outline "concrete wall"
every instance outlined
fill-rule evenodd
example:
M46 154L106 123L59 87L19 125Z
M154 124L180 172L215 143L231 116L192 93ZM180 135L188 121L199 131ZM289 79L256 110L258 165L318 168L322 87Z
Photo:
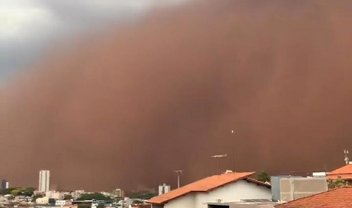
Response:
M280 201L281 199L281 192L280 181L280 177L278 176L272 176L271 179L271 183L272 199L275 201Z
M235 182L213 190L213 191L202 193L203 192L192 193L176 199L171 201L164 206L164 208L184 208L182 207L189 208L207 208L209 202L238 202L244 199L267 199L271 200L272 196L271 193L271 189L251 183L244 180L240 180L242 181Z
M290 201L296 199L327 191L328 187L327 182L325 177L314 178L296 177L278 177L279 181L277 183L276 179L271 181L276 183L272 183L273 197L274 200L286 201ZM280 191L279 192L279 198L277 195L276 190Z

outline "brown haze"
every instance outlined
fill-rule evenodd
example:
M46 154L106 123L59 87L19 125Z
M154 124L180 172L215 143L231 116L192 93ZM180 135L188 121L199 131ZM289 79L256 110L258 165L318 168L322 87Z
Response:
M39 64L31 71L8 84L1 92L1 177L6 177L18 185L36 185L38 170L43 168L52 170L53 183L64 189L83 188L89 190L109 190L115 187L134 189L145 187L153 187L162 182L175 184L175 175L171 170L184 169L183 183L217 172L217 164L209 156L218 153L226 153L230 156L220 164L222 169L249 170L266 170L276 173L295 171L329 170L343 164L343 148L352 148L352 1L308 1L216 0L182 8L166 9L152 15L140 22L95 38L84 40Z

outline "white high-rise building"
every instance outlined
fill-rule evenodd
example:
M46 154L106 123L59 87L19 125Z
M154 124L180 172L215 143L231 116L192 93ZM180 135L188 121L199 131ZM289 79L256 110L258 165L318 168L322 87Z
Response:
M50 171L48 170L40 170L39 175L39 184L38 191L41 192L47 192L49 191L50 179Z

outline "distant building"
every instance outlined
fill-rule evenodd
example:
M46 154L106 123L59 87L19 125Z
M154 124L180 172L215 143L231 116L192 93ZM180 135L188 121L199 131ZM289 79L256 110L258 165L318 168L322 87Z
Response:
M35 200L36 204L45 205L49 203L49 198L47 197L40 197L42 198L38 198Z
M2 181L1 179L0 190L5 190L9 188L9 182L7 180L3 179Z
M297 199L319 193L324 192L328 190L328 185L325 177L311 177L289 176L271 176L272 196L273 201L289 201Z
M38 191L41 192L47 192L49 191L50 181L50 171L48 170L40 170L39 175L39 182Z
M47 191L46 193L45 191L45 196L51 199L60 200L60 199L64 199L65 193L66 192L51 191Z
M171 189L170 185L168 185L164 183L161 185L159 185L158 190L158 195L162 195L168 193Z
M81 196L82 194L87 193L83 190L76 190L70 193L72 196L74 200L75 198L75 200Z
M240 202L244 200L256 200L260 199L270 201L272 197L271 192L271 187L269 184L263 183L251 178L254 172L228 172L223 174L211 176L173 190L165 194L151 198L148 203L152 204L152 208L179 208L183 207L202 208L209 208L208 204L215 203L223 203ZM230 206L218 206L226 208Z
M327 208L347 208L352 207L352 187L343 187L345 188L341 188L335 189L325 192L310 196L291 201L283 204L277 205L276 204L275 208Z
M124 191L122 189L116 188L118 189L113 190L112 195L116 198L123 198L124 196Z
M332 180L341 179L350 182L352 182L352 164L350 163L344 166L339 168L332 171L327 174L328 179Z
M62 206L72 205L72 202L69 200L55 200L55 206L64 207Z

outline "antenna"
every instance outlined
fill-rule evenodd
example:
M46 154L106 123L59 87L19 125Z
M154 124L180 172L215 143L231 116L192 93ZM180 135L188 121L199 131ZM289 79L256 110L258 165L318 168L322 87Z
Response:
M236 172L236 167L237 163L236 158L237 160L236 155L236 149L238 148L233 148L234 152L233 153L233 164L234 162L233 167L233 171ZM235 132L232 128L231 133L231 137L232 135L236 136L235 133Z
M183 173L183 170L174 170L174 171L177 175L177 187L180 188L180 177Z
M220 159L227 157L227 154L218 154L216 155L212 155L211 158L217 159L217 164L219 173L221 174L220 165Z
M344 160L347 166L349 163L349 157L348 156L349 152L346 148L344 151L344 156L345 154Z

